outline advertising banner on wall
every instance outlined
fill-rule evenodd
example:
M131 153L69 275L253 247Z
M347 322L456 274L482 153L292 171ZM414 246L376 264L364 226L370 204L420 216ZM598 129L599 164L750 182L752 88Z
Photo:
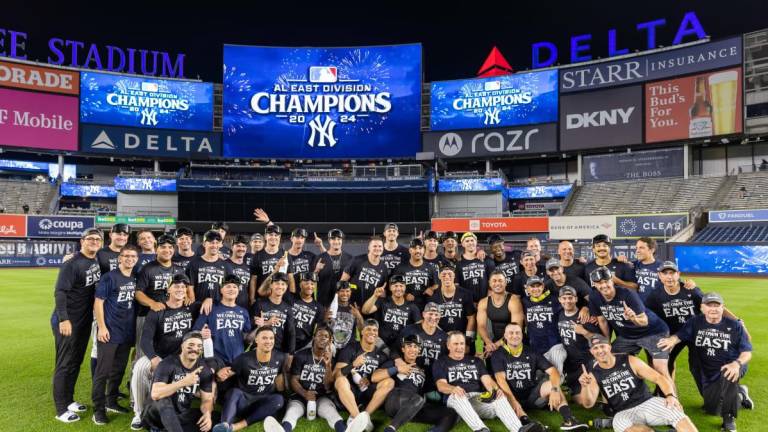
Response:
M0 89L0 146L7 146L31 148L54 150L76 150L78 133L78 99L74 97L25 91L5 89Z
M286 48L224 45L223 105L224 157L320 158L413 157L420 149L421 75L421 44L335 48Z
M436 158L442 159L505 156L552 153L557 151L557 127L556 123L523 126L511 128L451 131L447 132L428 132L423 135L423 152L434 152Z
M61 264L65 255L75 252L77 243L78 242L32 240L33 241L20 241L0 240L0 267L36 267L57 266Z
M435 131L442 130L473 129L555 122L557 118L558 95L557 70L549 70L539 72L521 73L495 77L437 82L431 82L431 129Z
M93 216L65 216L52 215L48 216L27 216L27 237L58 238L80 238L84 230L95 226Z
M674 258L677 262L682 273L714 273L737 274L765 275L768 271L768 246L750 245L710 245L674 244L673 249Z
M616 215L616 238L638 238L642 237L663 238L667 238L672 237L688 225L689 214L685 213L669 213L667 214Z
M667 149L614 153L598 155L584 155L583 160L583 170L582 174L584 182L591 182L671 177L682 177L684 173L684 151L680 147Z
M560 123L560 149L564 151L604 147L613 147L638 144L642 144L642 86L632 86L620 88L579 94L568 95L561 97Z
M26 237L27 233L26 215L0 214L0 238L3 237L9 238Z
M567 216L549 217L548 222L549 238L555 240L565 240L590 239L599 234L605 234L611 237L615 237L616 233L615 215L605 215L603 216Z
M37 66L38 65L0 61L0 86L30 90L73 95L79 94L80 88L79 82L80 76L79 72L75 71Z
M560 69L560 93L575 92L656 80L742 64L742 37L738 36L728 39L662 51L646 55L569 68Z
M202 159L220 156L221 152L220 134L212 132L184 131L118 127L86 124L82 124L82 133L80 139L80 152L116 155L127 155L149 157L168 157Z
M712 211L709 212L709 223L728 223L751 222L763 222L768 221L768 209L755 209L753 210L734 210Z
M645 85L646 143L708 137L727 134L740 133L743 127L742 76L741 67L651 83Z
M155 79L133 76L87 72L83 72L81 79L81 99L80 120L85 123L167 129L211 131L213 127L213 84L192 81Z
M461 232L473 231L472 232L512 233L547 232L548 226L548 217L516 217L512 218L433 218L431 229L435 231L442 232L450 231Z

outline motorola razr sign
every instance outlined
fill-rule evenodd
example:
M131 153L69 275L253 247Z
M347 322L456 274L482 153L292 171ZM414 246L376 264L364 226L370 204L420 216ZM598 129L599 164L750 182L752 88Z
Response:
M557 151L557 141L556 124L548 123L521 127L450 131L444 132L428 132L423 135L423 152L433 152L438 159L486 157L552 153Z

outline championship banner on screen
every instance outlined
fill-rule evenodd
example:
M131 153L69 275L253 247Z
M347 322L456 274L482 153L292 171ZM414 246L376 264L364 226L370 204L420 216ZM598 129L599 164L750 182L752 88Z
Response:
M357 158L414 157L420 149L421 74L421 44L406 45L336 48L286 48L224 45L223 107L224 157L339 159Z
M5 267L44 267L57 266L61 264L65 255L75 252L77 243L78 242L30 240L32 241L20 241L0 240L0 268Z
M558 75L556 70L523 73L487 78L435 82L431 83L431 127L432 131L463 129L473 129L556 122L558 111Z

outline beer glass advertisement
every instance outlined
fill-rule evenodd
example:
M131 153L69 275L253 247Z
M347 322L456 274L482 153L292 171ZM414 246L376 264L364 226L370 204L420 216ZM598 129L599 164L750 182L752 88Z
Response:
M223 126L224 156L229 157L335 159L377 157L413 157L420 151L421 69L422 50L420 44L335 48L285 48L224 45L223 105Z
M727 69L681 78L650 83L645 86L646 139L648 143L733 134L742 132L743 123L742 116L742 68Z

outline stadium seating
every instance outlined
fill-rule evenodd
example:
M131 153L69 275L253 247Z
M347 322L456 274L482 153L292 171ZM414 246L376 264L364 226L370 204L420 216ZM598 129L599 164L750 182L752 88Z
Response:
M56 189L52 183L26 180L0 179L0 189L2 192L0 195L0 208L4 209L4 213L24 213L23 208L24 204L29 205L29 214L35 214L39 212L43 214L50 214L51 202L57 198Z
M566 215L588 215L667 212L687 212L692 208L700 206L709 207L710 203L715 200L726 177L693 177L688 179L677 178L667 179L638 180L590 183L577 188L574 196L565 212Z
M768 208L768 172L763 171L739 174L721 203L713 209L745 209Z
M750 242L768 242L768 225L756 226L735 226L709 225L703 230L696 234L692 242L703 243L717 243Z

